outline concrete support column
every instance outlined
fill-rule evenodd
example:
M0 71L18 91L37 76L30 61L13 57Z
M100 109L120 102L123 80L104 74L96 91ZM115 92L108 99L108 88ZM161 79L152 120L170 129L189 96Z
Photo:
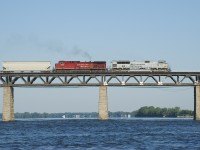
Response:
M14 88L12 87L3 87L3 109L2 120L5 121L14 121Z
M99 113L99 120L107 120L109 119L108 112L108 101L107 90L107 86L100 86L99 91L99 101L98 105L99 111L98 109Z
M200 86L195 86L194 89L194 120L200 120Z

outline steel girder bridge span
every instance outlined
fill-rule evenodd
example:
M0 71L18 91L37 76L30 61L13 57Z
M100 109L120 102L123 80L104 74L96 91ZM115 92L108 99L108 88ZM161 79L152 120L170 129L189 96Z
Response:
M104 120L109 119L108 112L108 106L107 87L110 86L137 86L142 87L151 86L155 87L178 86L190 86L194 87L194 120L200 120L200 72L170 72L166 73L152 72L125 72L121 73L117 72L103 73L57 73L53 72L49 73L39 73L33 72L35 73L0 73L0 87L3 87L3 110L2 121L14 121L14 87L55 87L70 86L68 87L75 86L99 86L99 119Z

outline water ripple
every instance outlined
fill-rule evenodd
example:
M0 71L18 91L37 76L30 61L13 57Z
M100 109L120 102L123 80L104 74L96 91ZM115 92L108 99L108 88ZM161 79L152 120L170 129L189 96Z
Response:
M61 120L55 119L57 120L22 120L9 123L0 122L0 149L15 149L19 150L32 149L46 150L63 149L76 149L74 150L87 149L91 150L98 149L148 149L152 150L157 149L200 149L200 122L195 121L191 120L171 119L136 119L124 120L122 119L105 121L101 121L93 119L91 120L69 120L65 119Z

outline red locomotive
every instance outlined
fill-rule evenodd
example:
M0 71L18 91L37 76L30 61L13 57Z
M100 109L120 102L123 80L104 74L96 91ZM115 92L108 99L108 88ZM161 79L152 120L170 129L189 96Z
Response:
M78 70L76 71L85 70L106 70L106 61L99 61L89 62L73 61L59 61L59 62L55 64L55 69L56 71L71 70Z

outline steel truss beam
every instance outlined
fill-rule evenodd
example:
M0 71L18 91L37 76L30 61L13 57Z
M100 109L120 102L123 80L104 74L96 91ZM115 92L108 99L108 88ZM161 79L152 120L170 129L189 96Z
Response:
M54 73L0 73L0 87L9 86L15 87L28 86L99 86L103 85L112 86L193 86L200 85L200 72L180 72L158 73L147 72L139 73L141 72L134 73L126 72L122 73L116 72L117 73L112 72L108 73Z

